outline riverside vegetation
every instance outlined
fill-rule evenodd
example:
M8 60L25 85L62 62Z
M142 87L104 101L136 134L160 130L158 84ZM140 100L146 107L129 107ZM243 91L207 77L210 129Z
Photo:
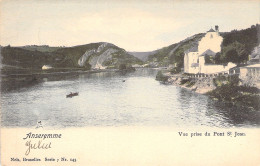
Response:
M236 76L227 76L229 77L221 76L217 77L213 79L213 81L216 87L217 88L207 93L208 95L214 99L228 103L235 105L235 106L249 108L258 111L260 110L260 92L259 88L242 85L241 86L238 76L234 75Z
M188 75L182 74L175 74L171 75L168 71L158 71L156 76L156 80L164 84L170 84L178 86L199 93L207 95L214 100L226 103L226 104L230 104L237 107L244 108L248 108L254 111L260 111L260 90L257 88L244 85L242 83L238 76L239 75L225 76L219 76L214 78L210 77L194 78L190 78L186 76Z

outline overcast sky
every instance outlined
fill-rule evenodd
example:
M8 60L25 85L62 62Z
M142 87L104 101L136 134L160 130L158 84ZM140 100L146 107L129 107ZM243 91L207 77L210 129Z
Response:
M1 5L0 44L5 46L9 44L12 46L32 45L71 46L97 42L110 42L129 51L151 51L177 42L197 33L201 33L205 32L216 25L219 25L220 31L229 31L233 29L243 29L260 22L260 0L246 0L242 1L236 0L206 0L201 1L189 0L184 1L172 0L144 0L139 2L136 0L101 0L97 2L93 0L57 0L53 1L43 0L2 0Z

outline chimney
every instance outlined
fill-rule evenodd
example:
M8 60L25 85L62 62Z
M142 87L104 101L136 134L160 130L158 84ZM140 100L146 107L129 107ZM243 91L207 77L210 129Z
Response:
M215 31L219 32L219 26L217 25L215 25Z

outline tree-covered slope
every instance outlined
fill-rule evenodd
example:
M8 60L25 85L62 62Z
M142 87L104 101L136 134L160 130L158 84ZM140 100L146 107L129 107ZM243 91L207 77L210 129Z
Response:
M221 52L217 54L211 62L217 64L225 64L229 62L233 62L238 64L245 63L248 59L248 57L252 51L259 43L258 37L260 41L260 25L256 24L247 29L239 30L234 30L230 32L219 33L223 38L222 48ZM197 34L184 40L180 42L163 48L158 50L155 54L149 56L147 62L151 64L152 63L158 66L165 66L174 65L176 70L176 71L180 71L183 66L184 56L185 52L197 47L200 40L206 33L200 33L202 34Z
M198 43L198 41L202 38L204 34L197 34L184 40L179 42L180 43L173 44L167 47L160 49L154 54L149 56L148 58L148 62L152 63L156 63L159 66L168 66L172 64L179 68L183 67L183 63L184 55L185 51L186 51L194 47L197 47Z
M133 65L131 64L142 63L139 59L129 54L124 50L112 44L111 43L100 43L94 43L83 45L71 47L63 47L56 49L50 49L47 52L47 46L44 50L42 46L37 47L35 46L32 48L38 48L35 50L31 50L32 47L11 47L9 46L1 48L2 70L13 70L17 69L26 70L41 70L43 65L49 65L54 68L73 69L80 69L87 70L91 68L109 67L114 68L118 68L120 64Z
M40 46L36 45L27 45L25 46L19 47L24 49L26 50L33 51L48 52L52 52L57 50L61 48L62 47L51 47L47 45L38 45Z
M49 53L42 52L38 51L31 51L24 49L16 47L12 47L8 46L7 47L3 47L1 48L1 52L2 66L4 67L6 66L16 68L31 68L35 69L37 68L41 68L42 65L50 63L54 60L54 57Z
M238 31L236 30L226 33L223 34L223 38L222 49L219 59L220 60L216 62L219 63L226 63L232 61L230 62L239 63L243 63L247 61L250 54L254 48L255 47L259 44L258 37L260 38L260 25L258 24L254 25L249 28Z

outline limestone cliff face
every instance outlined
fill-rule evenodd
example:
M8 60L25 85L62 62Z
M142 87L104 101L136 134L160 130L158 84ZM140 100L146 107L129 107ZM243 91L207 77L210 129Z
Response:
M114 45L110 44L111 43L102 43L96 50L95 48L93 49L88 50L79 58L78 63L79 66L83 67L87 61L90 64L92 69L103 69L106 67L102 64L107 60L109 60L112 58L112 54L120 50L113 48L108 48Z
M97 52L102 52L100 51L104 50L105 47L110 46L114 46L112 44L108 43L104 43L102 44L97 48Z
M106 68L108 64L113 65L119 65L117 64L118 62L123 63L128 63L126 62L134 63L140 61L140 60L129 54L124 50L110 43L97 43L99 44L98 47L87 49L85 53L78 59L78 65L82 67L87 64L90 64L92 69L104 69Z
M78 61L78 65L82 67L91 55L95 55L94 54L102 52L107 46L112 46L112 44L108 43L104 43L102 44L96 49L87 50L80 58ZM96 59L100 59L97 57L93 58L91 59L93 59L91 65L96 66L97 61L94 60ZM104 55L103 56L104 58Z
M86 53L82 55L78 61L78 65L82 67L83 67L86 61L90 56L96 52L96 50L94 49L90 50L88 50L85 52Z
M97 56L93 56L90 60L89 63L91 66L91 68L98 69L103 69L106 67L102 64L106 61L112 59L112 54L116 52L118 52L118 50L116 49L110 48L104 51L104 52Z

